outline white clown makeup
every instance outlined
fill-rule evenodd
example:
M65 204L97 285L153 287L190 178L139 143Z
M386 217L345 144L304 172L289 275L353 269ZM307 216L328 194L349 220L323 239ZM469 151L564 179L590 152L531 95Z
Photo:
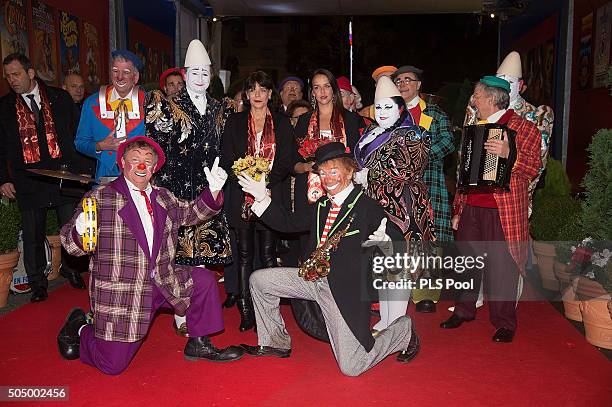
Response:
M502 74L497 74L496 76L509 82L510 86L510 94L509 92L510 103L511 107L517 99L519 95L520 87L520 82L521 82L520 78L517 78L513 76Z
M394 125L400 118L401 115L400 108L397 103L390 98L383 98L375 101L375 118L379 126L385 129L387 129Z
M189 90L194 93L199 94L204 94L208 88L210 83L210 66L206 65L207 66L196 66L187 68L186 75L186 85Z
M124 176L133 184L142 190L147 187L154 172L154 170L157 160L153 151L149 148L135 148L125 153L122 162L124 169Z

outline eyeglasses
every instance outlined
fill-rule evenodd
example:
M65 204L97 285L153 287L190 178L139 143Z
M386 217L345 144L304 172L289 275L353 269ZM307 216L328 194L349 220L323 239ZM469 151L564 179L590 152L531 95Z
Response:
M399 78L395 79L394 83L399 86L400 85L403 83L403 84L408 85L412 82L416 82L420 80L416 79L408 78L402 79Z

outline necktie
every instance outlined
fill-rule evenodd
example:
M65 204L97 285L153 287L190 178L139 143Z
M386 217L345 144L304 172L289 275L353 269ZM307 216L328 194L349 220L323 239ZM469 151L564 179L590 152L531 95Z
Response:
M145 191L139 190L140 194L144 197L146 204L147 210L153 221L153 211L151 203Z
M26 96L30 99L30 107L35 117L36 123L39 124L40 122L40 111L38 106L34 98L35 97L32 93Z

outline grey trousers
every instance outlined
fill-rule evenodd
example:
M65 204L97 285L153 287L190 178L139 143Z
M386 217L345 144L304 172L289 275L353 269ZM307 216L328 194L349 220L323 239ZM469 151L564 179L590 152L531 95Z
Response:
M368 353L354 335L344 320L334 300L326 278L313 282L308 282L299 277L297 268L279 267L258 270L251 275L250 286L256 318L259 345L285 349L291 349L291 340L280 312L279 302L281 297L313 300L317 302L322 310L334 355L343 374L350 376L357 376L374 366L390 354L406 349L409 343L412 332L412 322L408 316L400 317L377 337L373 348Z

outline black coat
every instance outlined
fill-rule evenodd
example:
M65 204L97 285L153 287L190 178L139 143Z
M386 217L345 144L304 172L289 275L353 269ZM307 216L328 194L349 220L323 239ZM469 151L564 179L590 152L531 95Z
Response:
M233 173L231 167L235 161L246 156L248 148L248 124L249 110L232 115L227 121L222 138L221 151L221 165L229 175L227 194L225 201L225 209L230 226L236 228L245 228L249 224L241 219L242 206L244 199L244 195L236 177ZM282 195L282 181L287 177L293 166L293 151L294 147L293 130L288 118L280 113L272 112L276 148L274 160L271 171L268 177L268 187L271 191L272 196L279 200Z
M79 174L84 171L82 158L78 154L74 146L74 139L78 125L79 114L71 97L65 90L48 86L39 81L39 87L44 88L49 100L56 131L61 157L55 159L50 157L47 145L46 138L39 138L39 146L41 154L41 159L38 163L24 164L23 151L18 129L16 114L16 97L22 97L11 91L0 99L0 185L9 182L14 184L19 205L23 208L37 208L74 202L74 197L65 196L60 193L58 179L36 175L26 170L32 168L36 168L57 170L62 165L67 165L68 170Z
M381 221L386 215L381 205L367 196L359 186L355 187L344 202L333 226L330 236L337 230L345 228L351 215L355 217L346 235L341 239L335 252L331 252L330 257L331 270L327 278L334 299L344 319L354 335L369 353L375 343L370 331L370 309L372 297L372 264L373 248L362 248L361 244L379 227ZM304 251L305 260L313 252L322 233L331 205L328 197L322 197L314 206L314 213L310 216L304 216L304 212L289 213L274 200L262 215L261 220L273 229L287 233L311 230L309 242ZM392 222L387 222L387 234L395 241L404 241L401 232Z
M362 117L355 113L350 111L344 110L343 115L345 131L348 146L352 153L360 137L361 131L365 127L365 123ZM295 212L299 211L305 207L309 207L307 196L308 186L307 188L308 173L296 174L295 191ZM298 148L297 141L304 138L307 135L309 123L312 116L316 111L305 113L300 116L294 132L296 141L296 145L293 152L293 161L296 163L305 161L302 156L298 153Z

